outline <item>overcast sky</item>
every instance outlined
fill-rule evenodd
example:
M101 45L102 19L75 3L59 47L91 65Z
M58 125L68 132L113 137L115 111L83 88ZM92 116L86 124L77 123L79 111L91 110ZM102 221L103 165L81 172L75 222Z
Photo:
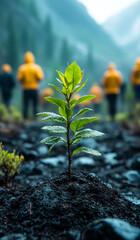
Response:
M132 4L138 0L77 0L83 3L86 7L89 13L98 23L102 23L110 17L117 13L126 7Z

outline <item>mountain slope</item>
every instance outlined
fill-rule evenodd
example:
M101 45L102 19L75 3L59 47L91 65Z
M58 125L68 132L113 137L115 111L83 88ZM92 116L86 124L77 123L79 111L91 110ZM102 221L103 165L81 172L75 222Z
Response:
M110 34L111 34L118 44L119 44L125 48L126 48L127 51L131 51L130 54L130 56L134 58L135 57L139 55L140 55L140 1L137 1L137 2L127 8L123 11L107 20L103 25L104 29Z

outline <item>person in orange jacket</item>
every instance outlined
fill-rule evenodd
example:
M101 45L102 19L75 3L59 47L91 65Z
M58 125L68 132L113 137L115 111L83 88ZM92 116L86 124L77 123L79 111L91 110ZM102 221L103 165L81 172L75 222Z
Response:
M9 64L5 64L3 65L2 66L2 73L0 75L0 86L2 97L3 102L8 109L9 106L11 101L12 95L12 91L15 86L15 82L12 72L11 66Z
M45 97L49 97L49 96L53 97L54 96L54 92L52 88L48 87L48 88L43 89L40 94L39 96L39 100L41 107L42 105L42 110L45 111L48 106L48 103L50 103L43 98Z
M25 64L19 67L18 71L17 76L18 81L21 83L23 90L23 115L25 119L29 116L28 115L29 103L31 102L33 106L34 115L36 116L37 111L38 112L37 107L38 109L38 93L39 83L44 77L43 71L42 70L40 66L34 63L35 61L34 55L30 52L26 52L24 59Z
M123 81L121 73L118 71L117 71L114 63L110 63L108 66L108 70L105 73L102 80L102 85L104 86L107 99L109 107L109 113L113 120L114 118L116 113L117 97L120 92L120 88L123 83Z
M135 98L136 102L140 103L140 59L139 57L136 61L135 65L132 70L131 75L131 83L134 89Z
M101 109L101 104L103 100L104 92L103 94L103 89L96 83L94 83L91 88L89 92L90 95L94 95L97 97L95 98L92 100L91 99L91 104L94 104L94 109L96 113L99 113Z

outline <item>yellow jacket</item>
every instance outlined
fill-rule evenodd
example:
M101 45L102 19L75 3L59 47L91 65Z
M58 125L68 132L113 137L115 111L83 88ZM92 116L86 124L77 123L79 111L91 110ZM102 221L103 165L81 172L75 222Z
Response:
M34 63L35 60L33 54L31 52L27 52L24 57L25 64L19 67L17 75L17 78L21 83L24 90L31 89L38 89L39 87L39 81L41 81L44 77L44 76L43 72L40 66Z
M105 88L106 95L107 94L118 94L120 91L120 86L121 86L123 82L121 73L115 69L115 65L113 64L109 64L108 71L106 71L103 77L102 84Z
M136 62L136 64L133 69L131 75L131 81L132 85L140 85L140 60L139 58Z
M98 104L102 103L103 97L103 92L102 88L97 85L99 84L94 84L91 88L89 93L91 94L89 95L94 95L97 97L95 99L91 100L93 103Z

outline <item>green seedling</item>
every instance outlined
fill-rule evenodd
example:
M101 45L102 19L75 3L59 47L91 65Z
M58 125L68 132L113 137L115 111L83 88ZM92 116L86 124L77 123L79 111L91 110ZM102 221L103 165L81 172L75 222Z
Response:
M15 150L14 149L13 153L8 153L8 151L3 150L2 144L0 142L0 175L2 175L4 179L6 189L8 187L8 183L10 183L11 179L13 179L16 175L17 174L19 173L19 166L20 168L21 163L24 159L24 158L21 154L21 156L15 154Z
M50 153L53 147L59 142L63 142L67 148L68 154L68 165L69 179L71 182L72 173L71 175L71 170L72 156L81 152L83 152L97 156L101 155L99 152L90 148L84 147L80 147L76 149L72 152L71 150L72 146L76 145L80 142L81 138L86 138L91 137L102 136L103 133L88 128L81 130L87 124L93 122L99 118L95 117L79 117L89 111L93 110L89 108L84 108L80 110L73 116L73 108L77 105L85 102L95 98L95 96L91 95L82 96L77 100L72 98L74 94L84 87L87 81L87 80L81 83L83 77L84 71L81 71L80 67L74 62L67 67L64 74L58 71L57 72L60 79L56 79L62 87L61 89L52 84L49 84L53 87L64 96L65 100L60 99L51 97L44 97L47 101L58 106L59 114L51 112L45 112L37 114L44 116L43 121L51 122L55 123L62 124L62 126L46 126L42 128L52 134L64 134L64 137L58 136L51 136L46 138L41 141L41 143L46 144L50 146L48 153Z

